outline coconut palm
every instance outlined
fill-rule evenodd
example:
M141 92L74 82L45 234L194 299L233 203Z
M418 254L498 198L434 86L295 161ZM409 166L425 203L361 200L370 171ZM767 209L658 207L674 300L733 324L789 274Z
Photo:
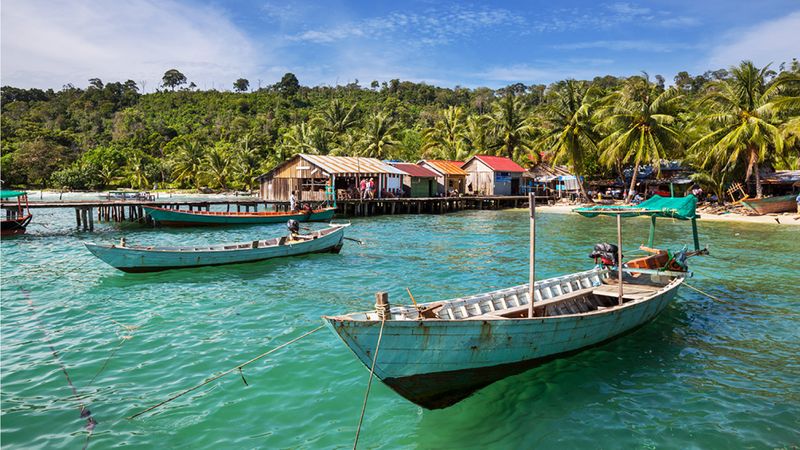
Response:
M528 118L528 112L522 101L512 94L507 94L504 98L494 104L491 119L495 134L498 140L498 151L511 159L521 160L522 156L530 152L534 130Z
M136 152L129 156L126 167L126 171L132 188L137 189L147 189L149 185L148 169L147 165L148 163L146 155Z
M180 183L189 182L194 188L200 188L199 176L201 172L204 158L204 151L199 142L194 140L185 143L180 147L174 161L175 164L172 175L174 180Z
M357 103L348 108L338 99L334 99L321 113L321 117L324 121L326 130L332 133L335 138L345 133L357 123L358 119L356 115Z
M660 172L660 163L672 153L682 150L681 135L677 127L679 106L683 95L674 87L664 90L656 84L651 83L648 76L644 75L628 78L620 90L613 93L602 100L604 105L598 111L597 117L599 121L597 129L608 134L598 145L602 151L600 161L611 168L617 161L633 164L634 169L626 200L629 201L634 191L640 166L648 163L654 165Z
M260 171L262 160L259 154L258 149L251 146L251 135L247 134L239 141L233 156L233 166L236 171L236 175L239 181L247 190L251 190L256 177L260 175Z
M751 175L755 175L756 197L762 196L759 164L768 159L775 160L783 156L784 138L778 123L791 111L797 109L798 103L797 97L784 96L788 89L799 82L796 76L780 77L768 84L768 78L772 73L768 66L759 69L750 61L744 61L739 65L730 69L731 78L711 84L699 106L708 108L697 120L698 125L706 127L708 131L688 149L693 152L706 152L705 164L712 163L717 170L732 171L740 162L746 165L745 181L749 180Z
M302 123L292 126L288 132L283 137L283 150L286 158L299 153L324 154L328 154L331 149L330 133L323 128L323 125L319 119L315 119L306 123Z
M204 173L213 184L220 187L225 190L228 188L227 183L231 167L231 158L228 144L224 144L218 143L212 150L208 152L204 160Z
M583 183L583 176L585 172L585 162L588 156L597 151L598 136L594 129L593 115L597 100L597 90L587 83L573 80L567 80L558 84L552 91L552 95L542 110L540 117L545 133L534 142L534 147L541 152L553 152L553 164L566 163L577 177L581 195L586 201L591 201L585 190Z
M465 138L468 144L469 152L471 154L487 152L487 149L498 147L493 142L490 116L484 115L471 115L467 120L465 134Z
M425 156L453 160L464 160L468 155L468 148L465 134L466 128L463 111L462 107L457 107L449 106L442 114L440 119L435 122L434 126L427 128L423 133L423 142L422 151Z
M364 131L363 140L364 147L361 153L362 155L382 159L388 158L391 150L399 143L394 139L398 129L391 116L385 113L379 113L372 117L368 122Z

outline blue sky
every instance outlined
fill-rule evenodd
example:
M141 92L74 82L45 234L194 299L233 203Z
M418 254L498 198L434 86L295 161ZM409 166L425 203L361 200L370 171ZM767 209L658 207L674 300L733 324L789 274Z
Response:
M166 69L178 68L201 88L229 89L237 77L249 78L252 88L276 82L284 72L294 72L304 85L334 85L359 80L362 85L397 78L444 86L499 87L514 83L547 83L566 78L590 78L599 75L663 74L669 82L680 69L694 74L752 59L759 65L800 57L800 3L796 1L705 1L635 2L631 1L523 2L466 2L412 1L406 2L261 0L207 1L189 0L75 1L4 0L1 8L0 78L4 86L58 88L67 83L85 87L89 78L98 77L106 81L133 79L152 92Z

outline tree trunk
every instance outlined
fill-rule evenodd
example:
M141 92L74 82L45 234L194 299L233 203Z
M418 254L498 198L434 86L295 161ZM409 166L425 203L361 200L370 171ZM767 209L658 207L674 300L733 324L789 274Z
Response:
M630 203L631 199L633 195L632 194L635 188L639 168L639 164L636 164L633 173L629 190L626 194L625 201L625 203Z
M755 180L756 188L756 198L762 198L763 190L762 192L762 187L759 170L759 167L757 159L756 159L754 163Z
M581 175L576 173L575 175L577 179L579 187L580 194L582 198L590 203L594 203L593 199L587 194L585 189Z

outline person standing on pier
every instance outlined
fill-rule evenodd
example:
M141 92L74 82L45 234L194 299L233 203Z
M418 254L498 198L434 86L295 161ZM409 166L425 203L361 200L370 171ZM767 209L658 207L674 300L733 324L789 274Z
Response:
M365 179L361 179L359 188L360 194L360 196L362 200L366 198L367 194L367 180Z
M370 178L367 185L367 191L370 199L374 199L374 195L375 186L374 179Z
M295 211L296 209L296 205L297 201L295 193L296 193L296 191L292 191L289 198L290 206L290 211Z

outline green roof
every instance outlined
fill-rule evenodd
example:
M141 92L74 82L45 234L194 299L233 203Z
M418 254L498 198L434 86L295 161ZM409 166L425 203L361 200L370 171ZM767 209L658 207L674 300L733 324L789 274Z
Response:
M599 206L576 208L574 211L586 217L595 217L599 215L620 215L624 217L649 216L673 218L684 220L692 219L697 217L696 210L697 198L691 194L684 197L662 197L658 195L654 196L638 205L626 206Z
M24 195L26 195L26 192L22 191L2 190L0 190L0 199L16 198L17 197Z

